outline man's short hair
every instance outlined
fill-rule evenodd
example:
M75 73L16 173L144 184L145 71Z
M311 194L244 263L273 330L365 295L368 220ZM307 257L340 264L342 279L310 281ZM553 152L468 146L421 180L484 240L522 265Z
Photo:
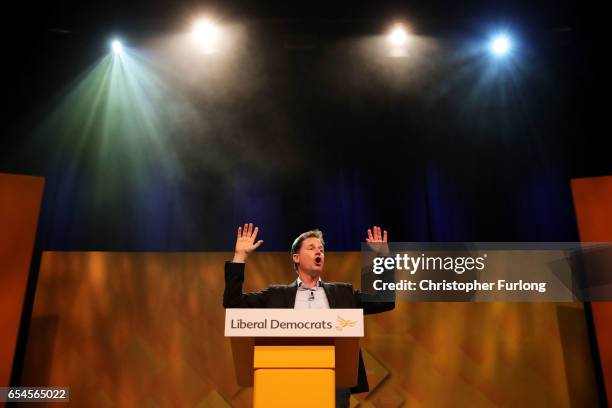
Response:
M302 244L305 239L313 237L319 239L324 247L325 244L322 231L318 229L313 229L315 230L310 230L303 233L298 236L294 241L291 247L291 256L296 253L301 249ZM297 265L295 262L294 267L297 271Z

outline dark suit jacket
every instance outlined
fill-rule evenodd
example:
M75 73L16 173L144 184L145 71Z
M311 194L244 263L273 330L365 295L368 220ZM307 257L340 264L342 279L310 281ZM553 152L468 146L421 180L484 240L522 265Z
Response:
M224 308L294 308L297 289L297 280L288 285L271 285L266 289L258 292L246 293L242 292L245 264L239 263L225 262L225 286L223 304ZM354 290L351 284L345 283L332 283L322 282L330 308L362 308L365 314L372 314L392 310L395 306L395 302L364 302L362 294L359 290ZM358 384L351 389L351 393L357 393L369 391L366 373L360 351L359 358Z

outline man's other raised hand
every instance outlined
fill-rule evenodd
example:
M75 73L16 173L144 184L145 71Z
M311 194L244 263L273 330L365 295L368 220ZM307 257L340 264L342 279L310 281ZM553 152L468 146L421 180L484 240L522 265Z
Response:
M383 255L389 255L388 240L388 235L386 230L383 231L379 226L375 226L371 229L368 229L366 241L370 250L378 254Z
M259 231L258 227L253 228L253 223L245 224L243 227L238 226L234 257L232 262L237 262L244 263L251 252L257 249L263 242L263 240L255 241Z

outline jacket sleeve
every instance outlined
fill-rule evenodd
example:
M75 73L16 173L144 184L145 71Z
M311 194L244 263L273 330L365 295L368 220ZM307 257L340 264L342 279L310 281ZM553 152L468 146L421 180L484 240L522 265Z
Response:
M359 290L353 290L355 301L357 308L362 308L364 312L364 315L379 313L389 311L395 309L395 297L391 300L392 299L382 301L374 300L371 295L364 293Z
M223 298L223 306L226 308L265 308L269 297L269 289L257 292L246 293L242 293L242 288L244 280L245 263L234 263L229 261L225 263L225 286Z
M353 294L355 298L355 302L358 308L362 308L365 315L379 313L389 311L395 309L396 296L395 291L388 291L376 293L367 290L363 291L357 290L353 290ZM395 270L389 272L379 276L376 276L371 273L369 269L365 268L361 270L362 276L362 289L366 286L371 288L374 279L380 278L384 281L391 282L395 282Z

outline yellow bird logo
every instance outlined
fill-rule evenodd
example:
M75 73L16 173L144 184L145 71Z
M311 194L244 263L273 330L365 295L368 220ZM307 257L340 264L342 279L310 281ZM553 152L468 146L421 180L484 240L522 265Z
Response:
M337 316L337 320L338 324L337 323L336 328L338 331L342 331L345 327L354 327L357 322L358 321L353 321L345 319L339 316Z

